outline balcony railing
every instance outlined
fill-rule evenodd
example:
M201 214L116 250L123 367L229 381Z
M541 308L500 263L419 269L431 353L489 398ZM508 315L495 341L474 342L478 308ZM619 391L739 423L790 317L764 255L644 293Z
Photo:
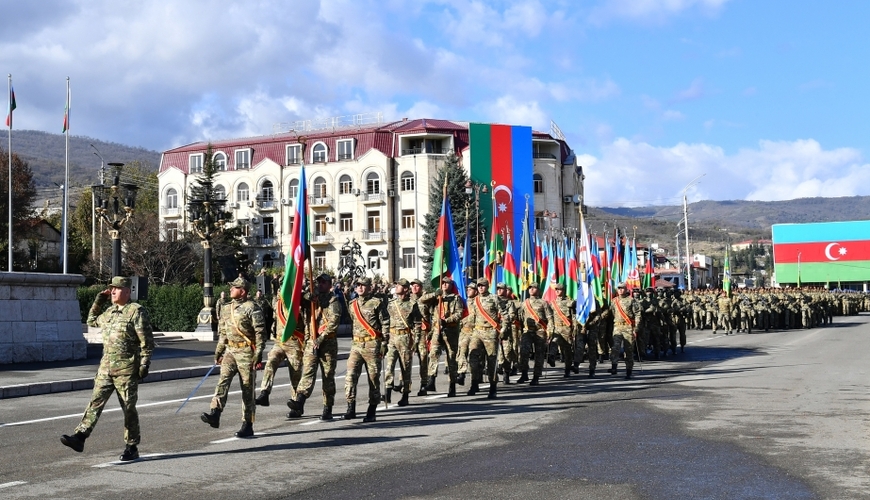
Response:
M278 209L278 202L273 199L271 200L262 200L258 201L258 206L261 211L269 211Z
M536 159L557 159L557 158L554 154L541 152L533 152L533 158Z
M360 235L360 239L364 241L372 242L381 241L385 241L386 231L380 230L363 230Z
M361 192L360 196L360 200L364 203L369 202L380 202L384 201L385 197L385 193L381 192Z
M339 161L348 160L352 159L352 154L348 153L340 153L336 156Z
M277 240L273 237L255 236L250 236L244 239L248 246L274 246L277 244Z
M334 241L334 237L330 233L320 232L316 232L311 236L310 243L312 245L326 245L330 244Z
M308 195L308 203L310 207L318 207L331 206L333 203L333 198L330 196L318 196Z
M177 207L173 208L165 207L161 207L161 212L164 217L179 217L181 216L181 212L180 208Z
M420 147L416 148L402 149L402 155L429 154L440 155L444 155L449 154L450 148L443 148Z

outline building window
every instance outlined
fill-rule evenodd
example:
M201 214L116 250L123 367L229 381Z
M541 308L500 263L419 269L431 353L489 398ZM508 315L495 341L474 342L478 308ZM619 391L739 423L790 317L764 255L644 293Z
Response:
M402 216L401 229L411 229L415 228L416 222L415 213L413 209L409 210L402 210Z
M169 222L171 223L166 223L165 228L166 240L172 242L177 241L178 237L178 224L175 222Z
M370 233L377 232L381 232L381 220L380 211L369 211L367 214L367 229Z
M226 191L224 187L220 185L218 185L214 187L213 195L214 193L214 199L221 200L225 200L226 198Z
M337 160L348 160L353 159L353 139L346 139L342 140L337 140Z
M402 267L406 269L416 268L416 253L415 248L402 248Z
M370 172L366 177L366 192L369 194L377 194L381 192L379 175L374 172Z
M293 233L294 217L292 215L288 217L288 229L287 234L291 234Z
M546 228L545 224L546 218L540 213L539 213L535 215L535 226L536 230L543 230Z
M543 177L539 174L534 174L533 179L533 187L534 193L544 193Z
M377 250L372 250L368 252L367 259L368 267L369 269L378 270L380 269L380 259Z
M302 159L302 146L299 144L295 144L293 145L289 145L286 147L287 165L296 165L301 163Z
M249 219L238 219L238 225L241 229L242 237L247 238L251 236L251 228Z
M327 160L327 149L326 145L322 143L318 143L313 147L312 152L312 163L325 163Z
M171 208L173 209L178 208L178 192L173 188L169 188L166 193L166 208Z
M240 183L237 188L237 202L247 202L249 199L249 186L245 183Z
M294 179L290 181L288 191L289 199L294 200L298 197L299 189L299 179Z
M274 225L274 217L263 217L263 232L262 234L264 239L273 239L275 236Z
M314 180L312 187L312 193L311 195L315 197L320 198L326 197L326 181L321 177L319 177Z
M201 153L198 154L191 154L189 157L189 173L193 174L196 173L203 173L203 161L204 155Z
M339 219L339 231L344 232L349 232L353 231L353 218L351 213L341 213Z
M401 174L400 181L400 187L401 191L413 191L417 188L415 186L416 184L414 175L411 171L406 171Z
M270 254L268 253L263 256L262 261L262 268L271 268L273 265L273 260Z
M342 175L339 180L339 194L352 194L353 184L352 178L348 175Z
M325 215L315 215L313 222L313 236L321 236L326 234L327 230L327 224L325 219Z
M260 197L261 201L274 201L274 190L272 182L267 180L262 183Z
M218 152L214 154L213 159L214 166L216 171L226 171L226 154L222 152Z
M251 149L241 149L235 151L235 166L237 170L244 169L250 169L251 165Z
M313 254L313 258L314 268L317 270L322 270L326 269L326 251L315 251Z

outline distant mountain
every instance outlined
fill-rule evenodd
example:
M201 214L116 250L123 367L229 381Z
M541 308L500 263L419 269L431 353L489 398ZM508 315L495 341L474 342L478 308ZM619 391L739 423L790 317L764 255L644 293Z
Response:
M73 188L98 184L101 161L91 146L95 146L107 163L112 162L127 163L137 160L156 172L159 165L160 152L81 136L70 136L70 186ZM65 168L65 138L63 134L55 134L31 130L12 130L12 151L28 163L32 170L37 188L55 187L55 183L62 184L64 180ZM0 145L4 150L8 147L4 133ZM107 176L111 174L107 165Z

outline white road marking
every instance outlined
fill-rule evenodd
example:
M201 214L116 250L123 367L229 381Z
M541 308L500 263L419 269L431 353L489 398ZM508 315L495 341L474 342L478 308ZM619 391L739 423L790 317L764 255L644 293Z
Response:
M22 485L27 484L27 482L25 481L11 481L13 482L9 482L0 484L0 489L10 487Z
M166 455L162 453L154 453L152 454L146 454L140 455L139 459L131 461L122 461L118 460L100 464L93 465L92 468L105 468L113 466L122 465L133 463L140 461L144 461L145 459L157 457Z

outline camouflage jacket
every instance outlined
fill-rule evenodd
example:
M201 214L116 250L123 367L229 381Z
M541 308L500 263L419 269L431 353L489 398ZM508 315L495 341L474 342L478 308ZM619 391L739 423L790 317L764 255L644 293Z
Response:
M637 328L641 320L641 307L639 303L631 297L614 297L611 303L610 309L614 320L614 333L627 333ZM626 320L622 313L624 313L633 324Z
M549 303L538 297L528 297L518 309L518 314L522 323L523 331L533 334L537 334L543 337L547 332L547 328L551 312Z
M393 298L389 303L387 309L390 319L390 334L404 334L415 333L422 319L419 306L416 300L412 300L409 296Z
M549 310L548 329L548 334L573 334L575 326L576 302L566 296L553 301ZM567 318L568 323L564 322Z
M372 294L364 296L360 296L352 300L349 305L350 313L353 323L353 337L363 339L371 338L373 335L381 338L389 332L390 324L390 317L387 310L385 301L381 298ZM372 331L370 332L357 316L358 313Z
M107 370L113 375L132 375L140 366L149 364L155 346L153 338L152 326L146 309L139 304L130 302L122 306L110 304L103 312L102 308L106 300L99 294L89 313L87 320L89 326L102 328L103 354L100 365L100 369Z
M218 326L219 339L215 356L221 356L228 347L235 349L247 349L252 351L255 359L260 360L265 346L266 327L262 309L252 300L243 300L235 299L222 307L221 316Z
M419 300L420 303L430 307L432 319L432 331L438 331L440 327L447 331L457 332L465 312L464 306L459 296L453 293L443 294L439 290L433 293L424 294Z
M475 316L474 327L475 331L490 331L494 329L501 332L502 324L500 306L498 297L490 293L486 292L474 298L475 312ZM495 323L494 325L488 320L490 319Z
M317 337L334 338L338 330L342 314L342 306L337 296L331 291L315 294L315 319L318 330ZM310 339L310 334L306 336L306 340Z

